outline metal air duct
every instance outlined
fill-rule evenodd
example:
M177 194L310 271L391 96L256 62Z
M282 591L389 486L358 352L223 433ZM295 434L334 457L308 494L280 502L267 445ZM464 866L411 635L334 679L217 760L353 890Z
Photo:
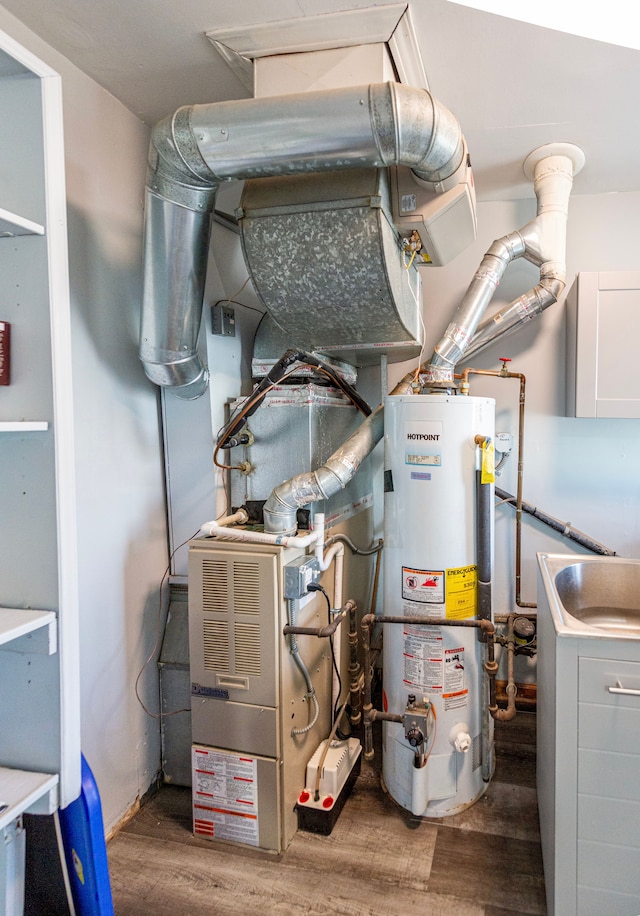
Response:
M207 372L196 349L204 287L209 236L209 220L220 181L396 165L409 167L418 179L438 186L459 173L462 181L469 170L464 140L458 120L426 91L394 83L377 83L367 86L184 107L155 126L151 140L146 195L144 289L139 353L148 378L186 398L198 397L207 387Z

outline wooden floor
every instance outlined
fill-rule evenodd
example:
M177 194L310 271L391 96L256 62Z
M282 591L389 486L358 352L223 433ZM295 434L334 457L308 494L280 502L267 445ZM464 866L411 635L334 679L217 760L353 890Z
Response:
M397 916L414 913L435 916L502 916L546 913L535 786L535 714L520 712L512 723L496 723L496 774L484 797L469 809L448 819L419 819L398 808L382 791L376 765L363 764L361 773L330 837L299 831L285 853L276 855L195 838L191 830L191 790L166 785L108 845L112 890L116 916L231 916L253 913L263 916L307 913L313 916Z

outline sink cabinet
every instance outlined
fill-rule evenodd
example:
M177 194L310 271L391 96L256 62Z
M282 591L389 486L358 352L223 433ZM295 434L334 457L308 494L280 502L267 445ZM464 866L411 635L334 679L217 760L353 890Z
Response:
M548 911L551 916L603 916L636 916L640 911L640 658L640 639L570 633L562 626L559 633L551 609L550 584L541 566L538 584L538 751L537 786Z

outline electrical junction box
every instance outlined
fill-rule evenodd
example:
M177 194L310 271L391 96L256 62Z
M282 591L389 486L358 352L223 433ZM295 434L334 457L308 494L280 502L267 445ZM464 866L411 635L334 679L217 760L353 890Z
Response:
M314 557L302 556L288 563L284 569L284 595L287 600L300 600L308 595L308 586L315 584L319 581L320 575L319 561Z
M235 337L235 311L233 307L229 305L216 304L211 307L211 331L213 335Z

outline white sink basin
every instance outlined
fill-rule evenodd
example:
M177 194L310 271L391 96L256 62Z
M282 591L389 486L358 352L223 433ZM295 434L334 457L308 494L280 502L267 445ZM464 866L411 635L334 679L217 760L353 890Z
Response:
M583 557L548 554L539 554L539 565L554 625L559 634L640 639L640 560L627 559L618 557L588 556Z

